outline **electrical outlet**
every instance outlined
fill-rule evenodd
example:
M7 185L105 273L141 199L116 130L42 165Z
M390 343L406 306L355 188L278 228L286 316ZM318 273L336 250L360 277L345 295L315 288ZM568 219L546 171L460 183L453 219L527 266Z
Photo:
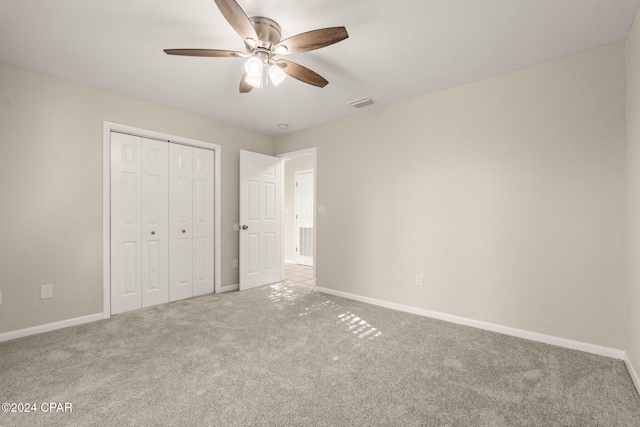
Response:
M319 215L323 215L326 214L326 206L324 205L318 205L318 213Z
M238 268L238 259L233 259L233 268L236 269Z
M416 286L423 286L424 284L424 278L423 274L416 274Z
M52 298L53 294L53 284L47 284L41 286L41 297L39 298L43 299Z

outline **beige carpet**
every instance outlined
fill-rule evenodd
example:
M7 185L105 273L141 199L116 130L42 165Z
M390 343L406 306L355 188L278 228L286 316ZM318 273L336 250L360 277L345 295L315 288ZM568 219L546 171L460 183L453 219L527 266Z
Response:
M623 362L412 315L318 293L293 285L277 285L244 292L206 296L123 314L107 320L7 342L0 344L0 402L37 403L37 413L0 413L0 426L123 426L128 425L311 426L640 426L640 401ZM71 402L73 412L45 413L40 410L42 402Z

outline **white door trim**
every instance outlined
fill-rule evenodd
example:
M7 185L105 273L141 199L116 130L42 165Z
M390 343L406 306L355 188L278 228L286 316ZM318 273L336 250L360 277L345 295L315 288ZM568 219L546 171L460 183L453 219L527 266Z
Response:
M313 204L315 211L314 210L313 226L313 273L314 289L317 285L316 274L318 262L317 257L317 200L318 194L317 190L318 182L317 153L317 149L316 146L311 148L278 154L276 157L287 159L312 155L313 156L314 186ZM284 280L284 245L282 245L282 254L281 258L283 263L281 280ZM282 197L282 206L281 211L284 212L284 197ZM282 177L282 188L284 188L284 171Z
M104 121L103 126L103 316L108 319L111 315L110 290L111 279L110 274L111 233L110 226L110 191L111 152L110 135L112 131L153 139L206 149L214 151L215 178L214 195L214 269L214 293L222 292L221 271L221 178L220 163L222 147L220 145L192 139Z

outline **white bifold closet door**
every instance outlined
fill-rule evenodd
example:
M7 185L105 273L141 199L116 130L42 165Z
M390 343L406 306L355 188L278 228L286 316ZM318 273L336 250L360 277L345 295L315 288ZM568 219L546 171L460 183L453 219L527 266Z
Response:
M140 308L214 292L214 151L112 132L111 137L111 313L115 314Z
M168 193L168 144L164 142L117 133L111 133L111 310L112 314L163 303L168 301Z
M214 287L214 221L214 151L175 144L170 144L169 148L170 176L169 181L170 255L170 273L169 300L173 301L214 292Z

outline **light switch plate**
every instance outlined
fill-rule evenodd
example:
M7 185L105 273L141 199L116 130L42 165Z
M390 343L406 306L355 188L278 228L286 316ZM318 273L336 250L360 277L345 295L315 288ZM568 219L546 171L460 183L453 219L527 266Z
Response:
M324 215L326 213L326 209L325 205L318 205L318 214L320 215Z
M41 299L52 298L53 294L53 284L47 284L41 286Z

